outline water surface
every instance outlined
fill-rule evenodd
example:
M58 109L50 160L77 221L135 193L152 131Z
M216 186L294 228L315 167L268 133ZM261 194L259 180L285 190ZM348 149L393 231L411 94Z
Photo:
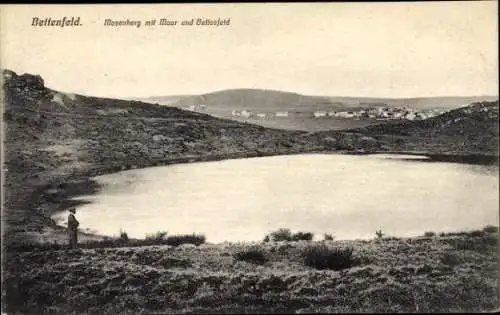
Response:
M386 235L403 236L422 235L426 230L436 232L480 228L488 224L499 225L498 167L449 163L423 163L419 156L376 155L304 154L173 165L126 171L95 178L103 187L101 193L81 198L92 202L78 207L77 214L81 228L107 235L118 235L121 228L131 237L142 238L148 233L166 229L170 234L203 233L209 242L262 240L266 233L283 227L296 231L313 232L319 240L324 233L331 233L338 239L373 238L376 230L382 230ZM67 213L59 213L53 217L63 225Z

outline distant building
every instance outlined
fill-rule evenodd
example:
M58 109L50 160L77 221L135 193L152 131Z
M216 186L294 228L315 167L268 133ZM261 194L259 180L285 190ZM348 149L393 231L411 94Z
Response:
M187 109L191 111L195 111L196 109L196 105L190 105Z
M200 110L206 110L207 105L203 104L199 105Z
M280 112L276 112L276 117L288 117L288 113L286 110L285 112L281 111Z
M406 113L405 119L410 120L415 120L416 116L416 114L412 112L411 112L407 114Z
M232 116L241 116L241 112L237 110L232 110Z
M241 112L241 116L248 118L252 115L252 112L245 109L246 110L242 110Z
M313 114L315 118L324 117L327 115L326 111L315 111Z
M260 118L265 118L266 116L266 114L264 113L257 113L257 115L256 116Z

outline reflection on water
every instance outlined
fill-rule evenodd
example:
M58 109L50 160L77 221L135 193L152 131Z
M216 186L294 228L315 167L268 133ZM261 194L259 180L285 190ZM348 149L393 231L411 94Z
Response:
M376 230L381 229L387 235L408 236L419 235L426 231L452 231L482 227L488 224L498 225L499 198L498 191L498 167L492 167L451 163L423 163L419 160L404 160L385 155L365 155L351 156L331 154L306 154L175 165L127 171L95 178L104 186L99 194L83 197L93 202L80 206L77 214L82 228L90 228L106 235L118 235L120 229L125 230L129 236L142 238L148 233L166 229L170 234L185 233L205 233L209 242L260 240L270 231L284 227L296 231L313 232L319 237L325 233L333 233L337 239L374 238ZM66 212L55 216L65 218Z

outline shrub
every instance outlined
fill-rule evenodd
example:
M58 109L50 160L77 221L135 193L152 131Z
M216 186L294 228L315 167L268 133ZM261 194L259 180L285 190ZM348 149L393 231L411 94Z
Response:
M301 240L310 241L313 239L314 235L313 233L307 232L306 233L302 232L298 232L292 235L292 239L293 241L297 241Z
M353 248L335 248L329 247L324 244L318 244L316 245L311 245L305 248L302 253L302 257L306 266L313 267L317 269L325 269L340 270L344 269L349 268L359 263L359 261L353 257Z
M483 232L488 233L499 233L499 228L495 226L489 225L488 225L483 228Z
M125 241L123 242L128 242L129 240L128 234L125 231L121 230L120 231L120 240Z
M271 241L291 241L292 239L292 234L290 230L288 229L282 228L278 230L270 233L269 236Z
M236 253L234 256L236 259L241 261L245 261L257 264L263 264L267 262L268 260L263 250L256 248L250 248Z
M480 230L475 230L470 232L469 231L468 236L473 237L479 237L484 235L486 233Z
M377 232L376 230L376 234L377 238L382 238L384 236L384 232L383 234L382 230L378 230Z
M327 241L332 241L334 240L334 236L331 234L325 233L324 236L324 240Z
M152 234L146 234L145 239L149 241L161 241L165 240L166 234L167 236L167 231L157 231L156 233Z
M445 253L440 257L440 261L444 264L452 267L458 265L460 262L460 257L453 253Z
M427 237L432 237L436 236L436 233L431 231L428 231L424 233L424 236Z
M178 246L182 244L193 244L197 246L202 244L205 243L206 239L204 235L197 235L193 233L194 234L188 235L190 234L184 235L176 235L167 237L166 242L167 245L176 246Z
M264 238L264 242L275 241L296 241L303 240L310 241L313 239L314 235L313 233L307 232L301 232L293 233L288 229L282 228L278 230L273 232L269 234Z
M392 240L395 241L399 241L402 239L399 237L394 236L391 236L387 237L383 237L383 239L388 241Z
M457 232L442 232L438 235L443 236L448 236L446 237L453 236L467 236L468 234L468 232L463 231L459 231Z

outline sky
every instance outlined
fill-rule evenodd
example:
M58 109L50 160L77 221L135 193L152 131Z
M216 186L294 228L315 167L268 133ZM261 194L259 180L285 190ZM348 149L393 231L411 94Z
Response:
M204 93L231 88L259 88L288 91L309 95L384 97L410 97L498 95L498 10L496 1L454 2L341 3L231 4L65 5L0 5L0 66L17 72L42 75L48 87L61 91L104 97L140 97ZM230 19L229 26L144 26L144 20L162 19L183 21L193 18ZM63 17L80 17L81 26L69 27L32 26L32 17L59 19ZM103 26L107 18L114 20L140 20L142 26Z

